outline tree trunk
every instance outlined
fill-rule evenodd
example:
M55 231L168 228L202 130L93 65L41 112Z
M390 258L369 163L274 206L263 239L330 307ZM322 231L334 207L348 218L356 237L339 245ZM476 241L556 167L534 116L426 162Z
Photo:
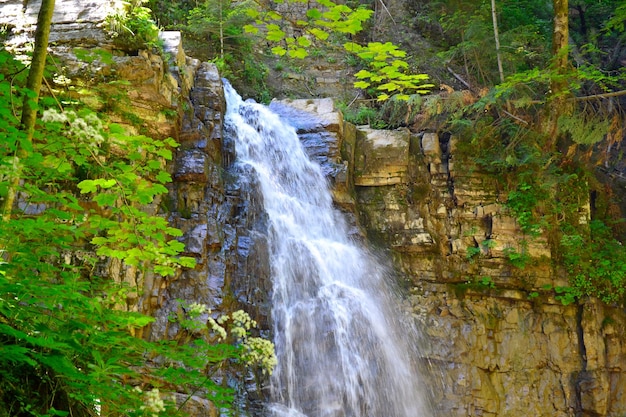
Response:
M223 28L224 24L223 13L223 0L219 0L219 10L220 14L219 18L220 46L220 57L223 62L224 60L224 37ZM224 64L224 62L221 63Z
M491 0L492 17L493 23L493 27L496 49L497 61L500 80L501 83L504 83L504 75L501 56L500 47L499 34L498 29L496 7L495 0Z
M547 117L546 136L546 150L551 151L555 150L558 136L558 120L561 115L567 113L572 104L567 101L568 89L568 85L566 75L569 66L568 51L569 28L568 21L568 0L553 0L554 16L554 21L552 41L552 70L550 86L550 90L547 109L549 113Z
M552 51L554 60L553 64L556 70L564 73L567 68L568 64L568 57L567 52L569 35L568 4L568 0L553 0L554 14L554 21L552 41Z
M4 222L10 219L13 206L17 192L22 170L20 160L24 158L27 154L25 147L32 143L37 115L37 107L41 88L47 53L47 49L52 19L54 8L55 0L43 0L38 14L37 25L35 33L35 42L33 54L27 81L26 87L33 95L25 95L22 106L21 128L26 134L25 143L20 146L14 158L14 170L5 200L2 207L2 216Z

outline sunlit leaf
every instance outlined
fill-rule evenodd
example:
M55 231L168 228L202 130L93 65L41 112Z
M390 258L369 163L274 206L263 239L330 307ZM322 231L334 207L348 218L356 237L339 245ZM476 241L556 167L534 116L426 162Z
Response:
M257 34L258 32L258 27L248 24L246 25L244 25L243 28L246 33Z
M387 94L384 93L379 95L377 97L378 102L379 101L384 101L389 99L391 97Z
M365 70L361 70L354 74L354 75L356 78L361 79L366 78L370 78L374 75L372 72Z
M306 16L309 17L311 19L320 19L322 16L322 14L318 9L312 8L308 10L307 9Z
M290 57L302 59L308 56L308 52L303 48L294 48L296 49L291 49L287 52Z
M307 38L303 36L301 36L297 38L297 40L298 44L302 47L305 48L311 45L312 44L310 40Z
M326 32L318 28L312 28L308 30L308 32L320 40L326 40L329 36L330 35Z
M286 54L286 49L281 46L276 46L272 48L271 49L272 53L279 56L282 56Z
M382 84L377 87L377 89L382 90L386 90L390 92L393 91L398 90L398 84L391 82L387 82L389 83Z

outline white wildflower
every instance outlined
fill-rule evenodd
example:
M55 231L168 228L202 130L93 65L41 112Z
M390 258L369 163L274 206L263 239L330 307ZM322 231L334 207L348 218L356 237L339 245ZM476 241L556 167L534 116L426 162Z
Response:
M243 354L242 359L247 365L259 365L262 369L263 373L267 373L271 375L277 363L277 359L275 353L274 345L271 341L261 338L251 337L246 339L243 345L247 351Z
M104 141L104 138L100 132L102 127L101 123L91 124L86 118L76 117L70 124L70 134L75 137L93 146L96 146L100 144ZM91 117L90 120L94 120Z
M66 113L64 112L60 112L55 109L48 109L43 112L42 116L42 120L45 122L53 122L66 123L68 122L68 118Z
M158 388L153 388L152 390L144 393L144 405L140 407L140 410L150 413L152 417L157 417L158 413L165 410L165 405L163 400L160 395Z
M58 85L61 85L66 86L71 85L72 81L71 79L70 79L64 75L55 73L53 76L53 82Z
M95 113L90 113L83 118L72 111L68 111L60 112L54 109L48 109L43 112L42 119L45 122L69 123L69 128L65 134L68 138L73 138L86 143L92 147L92 151L97 154L97 147L105 140L101 133L103 128L102 122Z
M231 333L235 338L240 340L245 339L249 330L257 325L256 321L252 320L250 316L246 312L242 310L237 310L231 314L233 323L231 329L230 328Z
M250 316L244 310L238 310L232 313L233 322L234 322L248 330L253 327L256 327L257 325L256 321L252 320Z
M211 313L209 309L205 304L195 303L196 302L189 304L186 309L186 311L189 317L193 319L198 317L207 312Z
M209 326L217 335L219 340L225 340L227 337L227 333L225 329L213 319L214 318L209 317L208 322Z

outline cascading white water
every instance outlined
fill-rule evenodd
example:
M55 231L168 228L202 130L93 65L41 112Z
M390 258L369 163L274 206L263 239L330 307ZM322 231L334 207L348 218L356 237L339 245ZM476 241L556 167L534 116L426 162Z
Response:
M256 103L243 101L230 85L225 83L227 110L225 121L234 135L237 163L248 165L258 178L270 226L270 261L273 284L272 315L278 365L272 376L272 403L268 406L272 415L280 417L423 417L428 414L415 366L416 358L408 347L416 338L398 323L398 312L392 307L395 295L386 281L384 271L367 253L348 237L348 230L341 214L333 208L331 193L319 166L310 161L300 143L295 130L267 108Z

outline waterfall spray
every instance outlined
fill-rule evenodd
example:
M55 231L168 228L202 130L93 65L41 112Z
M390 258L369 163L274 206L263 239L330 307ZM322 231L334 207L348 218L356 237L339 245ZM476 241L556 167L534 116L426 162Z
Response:
M425 417L429 414L416 366L416 355L411 345L418 339L409 326L402 326L399 319L398 299L389 282L384 268L367 251L349 237L348 228L342 214L334 208L329 186L319 166L309 160L298 138L295 129L266 107L253 102L244 102L229 84L225 83L227 110L225 122L235 141L237 164L247 165L259 182L269 223L270 261L273 286L272 301L273 332L278 364L271 380L270 414L276 417Z

